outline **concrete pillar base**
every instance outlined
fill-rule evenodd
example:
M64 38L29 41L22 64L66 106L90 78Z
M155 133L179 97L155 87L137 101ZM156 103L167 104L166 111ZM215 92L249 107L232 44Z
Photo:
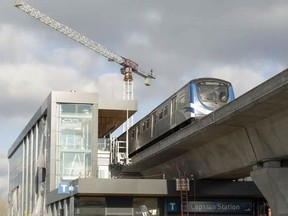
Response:
M253 180L268 202L272 212L273 216L288 216L288 167L281 167L280 161L269 161L264 163L263 162L263 166L255 166L253 171L250 174Z

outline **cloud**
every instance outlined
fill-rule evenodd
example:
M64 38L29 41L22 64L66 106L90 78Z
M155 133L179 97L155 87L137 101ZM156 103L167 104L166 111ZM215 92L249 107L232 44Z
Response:
M136 32L131 33L133 34L129 34L129 37L127 39L127 45L140 46L146 47L148 46L149 48L150 44L150 41L147 35L146 35L142 33Z
M0 62L16 62L25 60L29 61L33 61L34 56L39 52L37 52L39 45L39 41L34 35L24 32L23 29L16 29L15 26L4 24L5 25L0 25L0 42L1 46L0 47Z
M0 153L0 198L3 195L7 195L8 191L8 163L7 154L1 150Z
M93 85L94 80L89 80L77 73L73 69L64 67L49 65L37 62L38 63L30 64L25 63L16 65L8 64L1 65L0 83L3 89L0 94L1 98L6 102L1 105L1 112L2 116L19 115L26 111L22 109L22 112L17 112L18 107L25 106L29 100L29 103L38 102L40 107L39 100L44 99L52 90L65 91L73 90L88 91L94 91L97 84Z
M141 77L134 75L134 97L139 100L139 113L146 114L193 78L212 76L229 80L234 87L237 97L264 81L288 66L288 45L286 37L288 33L288 1L253 0L248 2L242 1L183 0L173 1L162 0L152 1L130 0L80 1L57 0L45 1L32 0L28 2L56 20L74 29L105 47L138 63L143 70L149 73L152 68L157 79L152 81L152 87L146 87ZM120 66L114 63L108 62L106 58L86 48L16 9L11 1L2 1L0 11L0 84L1 88L0 99L5 102L0 104L0 119L2 124L0 128L1 146L6 149L17 136L51 90L99 91L100 97L123 98L122 77L119 72Z
M97 84L98 90L97 88L96 92L99 92L99 97L105 99L109 98L110 99L123 99L123 85L122 76L120 76L114 73L106 73L100 77Z
M59 48L52 40L48 43L42 38L37 37L34 32L27 32L9 25L2 25L0 28L0 41L3 46L0 46L0 53L5 57L0 59L0 84L2 88L0 96L7 103L2 103L0 111L2 119L18 116L25 116L35 110L35 106L39 106L50 91L68 91L72 90L88 92L93 92L98 89L107 93L114 90L107 86L115 86L115 77L119 76L119 67L116 71L105 58L76 43L79 46L71 47L64 46ZM107 80L107 73L111 75ZM115 71L114 75L109 71ZM99 89L98 85L102 86Z
M233 86L236 98L237 97L241 95L256 86L265 81L265 77L260 73L256 70L254 70L248 67L247 68L243 67L223 66L221 67L215 68L211 70L211 77L214 77L223 79L231 82Z
M156 9L149 9L145 11L139 16L142 18L143 22L144 22L150 25L159 25L162 21L162 15L160 11Z
M1 156L0 161L0 176L7 175L8 168L8 164L7 155L5 151L4 153L1 149L0 154L0 158Z

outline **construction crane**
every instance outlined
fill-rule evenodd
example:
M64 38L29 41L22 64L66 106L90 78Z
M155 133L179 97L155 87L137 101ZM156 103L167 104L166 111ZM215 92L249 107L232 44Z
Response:
M116 62L122 66L121 72L124 76L124 80L133 78L126 73L130 74L133 72L143 77L145 85L150 86L151 84L151 79L155 79L152 70L149 74L145 72L139 67L137 63L129 59L115 53L109 50L102 45L90 39L74 30L69 27L62 24L49 17L40 11L34 8L21 0L16 0L14 5L21 10L26 13L54 29L79 43L100 54L105 57L110 61Z
M147 73L140 69L137 63L129 59L115 53L109 50L102 45L90 39L67 26L58 22L26 3L21 0L16 0L14 5L21 10L31 16L35 18L41 22L47 25L77 42L98 53L105 57L110 61L116 62L122 66L120 71L124 76L123 81L123 100L134 100L133 83L133 78L132 73L135 73L144 78L144 83L147 87L151 85L151 80L154 79L153 72ZM124 131L128 130L133 123L133 117L128 120L128 118L124 126Z
M151 83L151 79L155 79L152 70L149 74L145 72L139 67L137 63L129 59L115 53L109 50L102 45L90 39L74 30L69 27L62 24L49 17L40 11L34 8L21 0L16 0L14 5L21 10L31 16L61 33L81 44L98 53L105 57L110 61L116 62L122 66L121 72L124 76L124 81L133 81L132 72L137 74L144 78L144 84L150 87Z

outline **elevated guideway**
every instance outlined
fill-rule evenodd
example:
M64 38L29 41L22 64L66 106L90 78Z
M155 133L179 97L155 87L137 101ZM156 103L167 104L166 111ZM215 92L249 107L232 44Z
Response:
M288 171L287 165L288 153L288 68L282 72L243 95L232 102L201 119L185 127L148 148L133 157L131 166L125 168L125 171L139 171L144 175L150 175L162 173L168 178L178 177L179 172L188 176L192 175L197 179L236 179L251 176L268 201L272 209L273 215L288 215ZM245 85L245 79L242 84Z
M288 158L288 69L282 72L243 95L237 98L232 102L201 119L189 125L164 139L147 149L132 157L132 165L127 170L141 171L142 174L149 175L159 173L163 173L168 177L178 176L178 169L184 172L188 175L192 174L199 179L207 178L236 179L249 176L253 166L268 160L280 160Z

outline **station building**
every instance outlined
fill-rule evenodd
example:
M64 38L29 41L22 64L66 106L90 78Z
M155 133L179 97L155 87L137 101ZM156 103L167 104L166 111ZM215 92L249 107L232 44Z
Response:
M185 189L179 189L179 182L175 179L167 179L163 176L158 176L158 179L141 176L115 178L110 172L111 164L120 164L121 160L127 158L125 147L120 151L121 145L117 145L117 151L109 135L137 111L137 100L117 100L99 99L97 93L62 92L51 92L8 151L9 165L9 207L11 216L28 215L70 216L74 215L115 216L153 215L162 216L176 216L191 213L204 216L223 215L265 215L267 211L265 199L254 183L250 181L212 180L198 180L185 178Z

